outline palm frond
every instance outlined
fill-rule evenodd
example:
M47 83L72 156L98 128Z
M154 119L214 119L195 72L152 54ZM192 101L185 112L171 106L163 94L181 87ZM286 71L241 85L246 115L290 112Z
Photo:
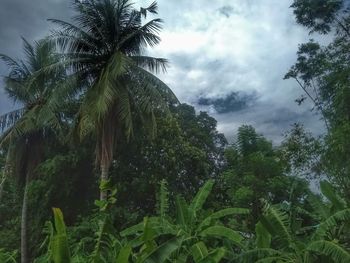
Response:
M170 88L161 80L146 70L142 68L138 67L133 67L134 74L138 74L138 77L141 82L141 79L143 83L147 83L147 87L151 88L151 86L154 90L153 92L157 91L159 95L155 98L160 100L158 105L162 105L162 104L159 103L169 103L174 104L180 103L176 96Z
M155 73L166 72L166 71L168 64L168 60L163 58L157 58L146 56L132 56L131 58L134 60L137 66L144 68L150 71Z
M23 70L19 62L18 62L12 58L4 54L0 54L0 59L12 70L18 73L23 74Z
M13 126L23 115L25 111L25 109L24 108L20 108L20 109L13 111L10 112L0 116L0 135L7 129Z
M147 18L147 12L149 12L153 14L158 14L158 5L156 1L154 1L151 5L146 8L140 8L140 13L145 17L143 18Z
M162 28L162 23L164 22L160 19L153 19L144 25L139 28L135 30L134 30L126 36L120 41L119 42L117 48L119 50L123 50L124 48L128 51L128 45L133 45L133 42L137 43L139 46L144 47L148 46L152 47L160 43L160 38L158 34Z

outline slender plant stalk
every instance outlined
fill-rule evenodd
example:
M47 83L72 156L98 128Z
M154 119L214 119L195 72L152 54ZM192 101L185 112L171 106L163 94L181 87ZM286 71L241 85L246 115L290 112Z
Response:
M29 176L27 173L26 177L24 189L23 199L21 217L21 263L29 263L28 244L28 239L27 235L28 229L28 218L27 214L28 210L28 194L29 180Z

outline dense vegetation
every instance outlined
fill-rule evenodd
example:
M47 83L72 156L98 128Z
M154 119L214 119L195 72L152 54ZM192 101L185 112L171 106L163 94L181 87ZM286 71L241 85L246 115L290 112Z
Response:
M239 128L235 141L229 144L224 135L217 131L216 120L204 112L197 113L192 106L180 103L172 92L154 73L167 70L167 59L146 56L146 48L158 45L162 20L149 18L157 14L157 3L137 11L129 0L88 0L72 2L76 12L72 23L51 19L58 29L46 38L32 44L23 39L25 58L19 61L2 54L0 58L9 66L9 75L4 79L6 94L24 107L0 117L0 262L53 262L57 263L76 262L193 262L197 263L226 262L350 262L350 74L349 54L350 14L345 0L295 0L292 6L297 22L310 30L310 34L327 34L331 41L326 47L314 41L300 45L297 61L284 78L296 80L303 94L296 102L311 101L325 123L325 136L315 138L299 124L294 125L280 145L274 145L247 124ZM310 187L310 182L317 182L317 187Z

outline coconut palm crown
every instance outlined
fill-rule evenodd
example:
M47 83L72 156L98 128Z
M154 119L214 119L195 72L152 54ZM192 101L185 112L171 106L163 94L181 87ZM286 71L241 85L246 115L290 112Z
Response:
M133 130L135 118L154 135L155 131L155 112L166 112L169 99L176 102L176 97L165 84L152 74L167 70L167 59L146 56L146 48L156 46L160 41L159 33L163 20L156 18L143 23L148 14L157 14L157 4L153 3L147 8L135 9L129 0L87 0L85 1L76 1L72 4L76 12L72 23L51 19L52 22L62 28L54 32L52 37L62 50L65 56L62 62L73 74L83 81L79 85L83 98L77 120L78 133L81 137L93 131L97 139L96 148L96 158L101 170L101 185L108 181L108 172L113 160L113 152L115 148L117 135L124 134L126 139L133 135ZM101 199L106 199L107 193L102 188L101 193Z

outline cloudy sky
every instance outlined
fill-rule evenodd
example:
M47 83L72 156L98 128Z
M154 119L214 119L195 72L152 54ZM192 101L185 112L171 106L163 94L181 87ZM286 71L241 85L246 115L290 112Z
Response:
M168 58L171 63L167 73L160 76L173 90L181 101L194 105L199 110L206 110L218 120L218 128L230 139L241 124L250 124L270 139L276 142L280 141L282 133L286 132L294 122L300 122L317 135L324 130L318 116L310 111L311 105L299 106L293 101L302 94L295 82L283 80L284 75L295 61L298 44L306 42L310 37L305 29L296 24L290 6L292 0L192 0L158 0L159 12L165 23L161 35L163 43L148 52L155 56ZM22 57L20 35L30 40L39 39L47 34L50 26L45 18L56 18L68 20L71 15L69 0L0 0L0 52L15 57ZM0 81L0 114L15 107L3 94ZM152 2L149 0L134 1L138 4L145 6ZM7 71L4 65L0 65L0 75L6 75Z

